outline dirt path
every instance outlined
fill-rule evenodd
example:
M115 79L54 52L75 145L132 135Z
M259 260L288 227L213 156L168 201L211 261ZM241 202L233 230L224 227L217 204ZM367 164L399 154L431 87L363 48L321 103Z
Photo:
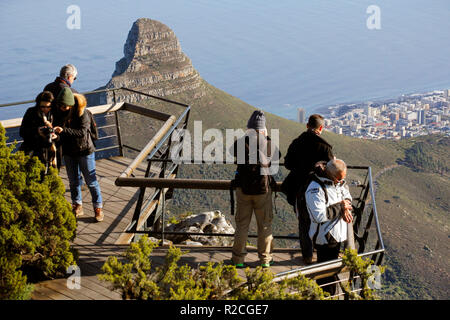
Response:
M377 180L384 174L387 172L401 166L399 164L395 164L395 165L388 166L383 168L383 169L378 172L377 173L373 178L374 191L375 195L376 195L378 184Z

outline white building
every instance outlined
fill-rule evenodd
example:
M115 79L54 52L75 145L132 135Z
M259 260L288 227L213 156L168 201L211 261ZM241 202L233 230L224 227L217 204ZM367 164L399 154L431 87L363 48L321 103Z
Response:
M448 100L450 97L450 89L446 89L448 90L444 90L444 98Z
M364 114L368 116L369 117L373 117L375 113L375 108L371 107L370 104L367 104L364 109Z
M406 118L408 121L417 120L417 112L408 112L406 116Z
M297 120L299 123L303 123L307 122L305 120L305 109L303 108L299 108L298 107Z

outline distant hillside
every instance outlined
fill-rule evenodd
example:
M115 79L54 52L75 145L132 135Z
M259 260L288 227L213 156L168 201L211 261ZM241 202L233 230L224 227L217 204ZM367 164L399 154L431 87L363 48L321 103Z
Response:
M388 269L384 279L385 285L383 291L385 298L408 299L448 299L449 275L449 207L450 183L448 177L448 138L433 136L397 142L362 140L326 132L322 136L333 145L334 154L350 165L371 166L377 182L377 205L383 236L387 247L386 258ZM209 128L226 129L245 128L248 117L256 108L214 87L201 78L193 67L181 64L189 73L175 73L180 67L177 63L184 60L175 36L161 24L149 19L139 19L133 26L124 49L125 57L119 61L113 78L107 86L111 87L120 79L120 86L132 87L132 83L139 83L139 77L156 80L149 88L171 99L191 105L190 126L191 133L194 121L202 121L203 131ZM175 216L185 212L217 209L227 214L230 221L228 192L188 190L176 190L169 206L170 213ZM234 165L182 165L178 177L214 179L228 179L234 177ZM123 124L124 138L130 144L136 147L143 147L154 130L151 123L130 115L125 117ZM305 126L266 112L268 130L279 129L281 151L284 156L291 141L305 130ZM276 201L278 212L274 219L274 233L284 235L297 233L297 220L291 208L282 197L278 197ZM173 113L181 113L182 109L142 99L139 104ZM169 42L176 45L169 46L147 34L164 29ZM355 172L350 171L348 179L361 179ZM154 55L148 55L154 44L160 50ZM283 168L276 179L281 181L286 172ZM193 79L196 85L189 85L188 79ZM294 245L287 242L278 242L283 245ZM165 90L158 91L158 85Z

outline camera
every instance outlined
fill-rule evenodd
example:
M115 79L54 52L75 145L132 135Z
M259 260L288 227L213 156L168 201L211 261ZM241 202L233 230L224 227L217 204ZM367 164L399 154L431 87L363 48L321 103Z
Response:
M50 127L46 126L41 129L41 131L45 137L47 142L50 144L52 143L52 133L54 133L54 129Z

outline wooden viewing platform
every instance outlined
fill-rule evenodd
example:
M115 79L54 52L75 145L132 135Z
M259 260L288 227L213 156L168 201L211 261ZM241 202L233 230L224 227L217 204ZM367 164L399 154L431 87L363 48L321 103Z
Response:
M104 204L104 220L98 224L95 220L89 190L83 186L84 215L77 219L77 234L72 246L79 251L78 265L81 271L80 289L68 289L66 278L45 281L36 284L32 299L41 300L64 300L71 299L82 300L91 299L100 300L121 299L120 294L109 289L109 283L98 280L97 275L101 273L101 267L110 255L120 256L128 248L128 244L119 244L121 237L126 236L123 232L130 224L138 196L138 189L130 187L119 187L114 184L115 180L133 160L123 157L114 157L106 159L96 160L97 174L101 187ZM190 251L181 257L179 264L187 264L193 267L204 265L209 261L231 263L231 247L217 247L176 245L184 251ZM297 268L303 264L299 249L274 248L274 264L271 269L274 274ZM163 265L168 246L163 246L154 249L152 256L153 266ZM260 265L255 247L248 247L246 262L252 269ZM66 174L65 168L61 168L60 175L66 187L66 198L70 203L69 183ZM146 167L143 163L136 171L145 172ZM244 269L238 269L239 275L245 280Z
M96 93L105 92L113 94L113 103L88 108L96 117L100 135L96 152L97 159L96 164L104 205L104 220L98 224L95 219L88 187L82 188L84 208L84 216L77 218L77 233L72 245L79 253L78 265L81 278L79 289L69 289L71 273L66 278L44 281L36 284L32 298L38 300L90 300L121 299L120 293L109 290L110 284L99 280L97 276L109 256L122 256L135 235L157 230L159 216L165 226L165 201L171 198L172 189L231 190L231 180L205 180L176 178L179 165L172 158L180 159L183 136L188 127L190 107L184 104L123 87L96 91ZM356 218L353 227L355 241L359 256L371 257L378 266L381 262L384 254L384 247L377 215L371 168L363 166L347 166L353 170L363 170L365 174L364 182L350 186ZM348 281L341 259L305 266L299 249L275 248L273 252L274 264L270 269L278 279L295 276L300 272L315 279L334 274L344 275L341 281ZM181 257L179 264L187 264L194 268L212 261L231 264L231 247L192 246L176 245L184 251L190 251ZM129 113L151 120L152 133L148 135L149 140L143 148L134 146L134 137L122 132L127 126L121 127ZM161 101L175 107L184 109L178 116L123 101L119 102L115 100L115 91L125 91ZM22 118L17 118L0 121L8 131L9 145L17 139L18 131ZM154 249L151 256L153 268L162 265L169 247L165 245ZM260 266L256 248L247 246L248 253L245 261L251 269ZM68 181L65 168L61 168L60 175L66 187L66 199L71 202ZM133 159L124 156L126 150L140 153ZM30 103L29 101L0 105L0 107ZM245 281L245 270L238 269L239 276ZM177 137L178 146L173 146L171 142L173 137ZM118 151L119 156L113 156L109 152ZM226 234L220 236L233 236Z

